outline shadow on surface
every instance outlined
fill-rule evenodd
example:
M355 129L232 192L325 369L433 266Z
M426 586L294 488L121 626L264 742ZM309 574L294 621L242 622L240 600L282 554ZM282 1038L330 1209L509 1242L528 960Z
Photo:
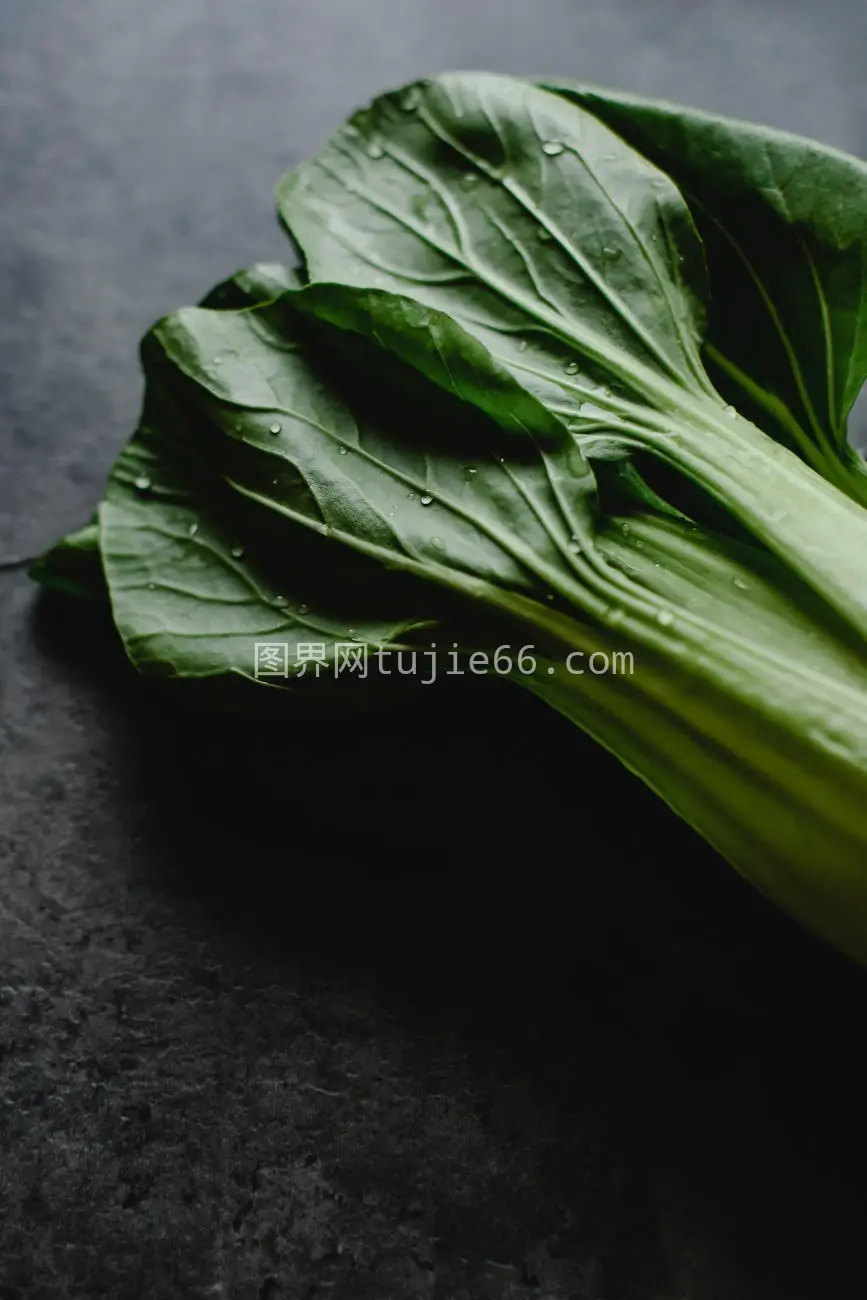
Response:
M776 913L616 762L529 696L498 681L452 679L365 720L331 713L270 723L173 708L134 681L107 627L85 624L79 607L54 599L41 602L35 621L40 648L90 691L107 691L115 707L129 712L134 774L146 807L147 852L159 890L203 904L218 924L242 936L257 950L327 982L338 977L374 986L378 1002L412 1040L435 1044L438 1033L456 1034L492 1097L519 1081L553 1117L565 1160L583 1159L573 1128L588 1096L611 1128L605 1158L615 1149L630 1175L612 1197L634 1197L630 1232L613 1247L609 1285L624 1285L634 1253L653 1254L648 1172L677 1188L676 1199L718 1230L764 1296L811 1296L863 1275L860 1247L864 1194L851 1190L867 1156L860 1043L865 977ZM567 1199L573 1174L552 1157L551 1177ZM599 1203L599 1232L612 1206Z

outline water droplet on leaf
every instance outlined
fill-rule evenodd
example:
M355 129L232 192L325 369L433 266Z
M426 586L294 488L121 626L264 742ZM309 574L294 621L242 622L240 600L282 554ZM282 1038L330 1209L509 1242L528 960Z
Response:
M344 456L347 454L347 448L341 445L338 449L338 454Z
M231 553L232 557L239 559L243 557L244 553L244 548L240 546L235 546L237 547L232 548Z
M282 432L282 428L281 423L275 422L270 425L269 431L273 435L278 435Z
M198 524L194 522L195 523L190 524L188 532L190 537L194 537L198 531Z
M564 152L564 145L558 141L551 140L543 143L542 148L543 152L548 156L553 157L560 155Z
M134 480L136 489L142 492L146 492L149 491L152 485L151 480L147 475L140 475Z
M381 159L384 155L384 150L381 144L375 140L369 142L367 149L367 153L370 158L376 160Z
M579 369L578 363L574 361L571 361L564 366L565 373L571 375L577 374Z
M428 494L425 494L420 497L420 502L422 506L430 506L433 500L432 496Z
M661 627L670 627L674 621L674 617L670 611L664 610L657 615L657 621Z

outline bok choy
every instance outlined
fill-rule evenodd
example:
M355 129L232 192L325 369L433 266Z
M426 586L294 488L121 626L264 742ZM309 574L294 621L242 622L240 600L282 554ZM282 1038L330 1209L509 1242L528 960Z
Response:
M499 656L510 676L605 745L766 894L854 959L867 962L867 480L845 424L867 370L867 168L856 160L787 135L572 84L537 84L486 74L450 74L381 96L277 186L279 214L300 255L299 270L254 266L153 327L141 346L146 389L139 427L117 460L96 519L37 563L40 580L108 602L128 655L140 672L209 683L214 695L271 709L288 700L349 699L366 687L329 670L353 643L371 652L375 692L399 688L387 656L437 643L468 671ZM260 678L253 670L253 643L284 647L281 670ZM592 659L630 672L575 670Z

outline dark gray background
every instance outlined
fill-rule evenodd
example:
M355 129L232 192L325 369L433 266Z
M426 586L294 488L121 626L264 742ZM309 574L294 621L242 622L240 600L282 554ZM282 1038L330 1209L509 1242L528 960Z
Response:
M368 724L332 717L272 729L170 711L131 681L107 631L63 601L38 602L24 573L3 572L0 591L0 1300L77 1296L490 1300L792 1300L864 1290L863 979L772 911L611 762L538 707L491 682L453 683ZM0 0L0 558L35 552L88 517L140 401L137 339L151 322L243 264L285 256L270 192L277 175L314 149L347 111L381 88L446 67L568 74L767 122L867 154L867 10L859 0L729 0L715 5L658 0L150 0L145 6L111 0Z

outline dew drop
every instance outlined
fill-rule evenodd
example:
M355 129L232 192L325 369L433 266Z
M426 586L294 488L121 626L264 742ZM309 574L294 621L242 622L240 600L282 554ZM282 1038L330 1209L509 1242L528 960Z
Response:
M432 496L428 494L425 494L420 497L420 502L422 506L430 506L433 500Z
M657 615L657 621L661 627L669 627L674 623L674 618L670 611L664 610Z
M194 522L195 523L190 524L188 532L190 537L195 537L198 531L198 524Z
M571 375L577 374L579 369L578 363L574 361L571 361L564 366L565 373Z
M730 418L735 418L737 415L737 411L734 405L729 404L724 407L724 413Z
M521 339L517 345L517 350L520 352L525 352L528 346L528 341L525 339Z
M237 547L232 548L231 553L232 557L238 559L242 558L244 554L244 548L240 546L235 546Z
M603 256L609 260L615 260L621 256L621 250L610 246L605 246L603 249Z
M472 188L479 180L478 174L472 171L467 171L462 178L462 184L468 188Z
M438 537L432 537L431 539L432 545L436 548L441 551L445 549L445 545L442 539Z
M550 592L546 594L546 600L549 602L553 602L555 599L555 593Z
M547 673L550 675L554 674L555 670L553 666L549 666L547 669Z
M282 432L282 428L281 423L275 422L270 425L269 432L273 435L278 435Z
M381 144L378 141L374 140L367 145L367 153L370 158L376 160L381 159L384 155L384 150Z
M273 603L279 606L285 606L287 603L287 597L280 595L278 595L273 598Z
M341 445L338 449L338 454L344 456L347 454L347 448Z
M544 142L542 146L543 153L550 157L558 156L564 152L564 145L558 141L553 140Z
M301 604L298 608L299 615L303 616L307 615L310 611L309 605L305 604ZM279 598L284 600L286 598Z
M544 227L539 227L537 234L538 241L545 243L551 241L552 237L551 233Z
M742 579L737 576L734 580L734 586L741 590L748 590L748 584Z
M149 491L152 485L151 480L147 475L140 475L134 481L136 489L142 492L146 492Z

